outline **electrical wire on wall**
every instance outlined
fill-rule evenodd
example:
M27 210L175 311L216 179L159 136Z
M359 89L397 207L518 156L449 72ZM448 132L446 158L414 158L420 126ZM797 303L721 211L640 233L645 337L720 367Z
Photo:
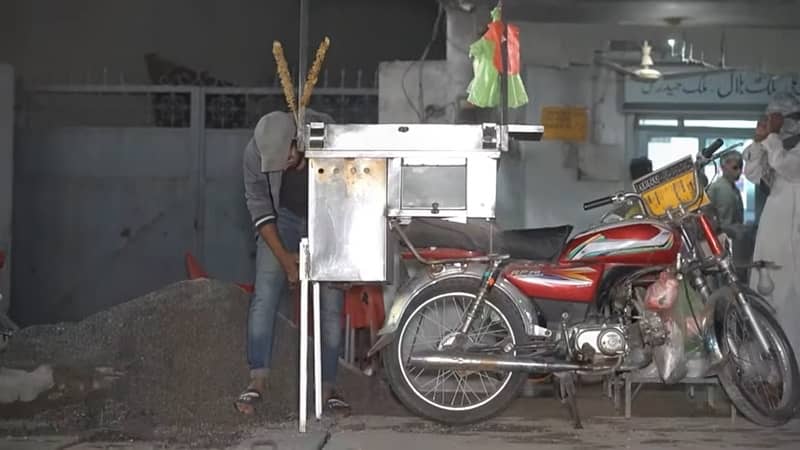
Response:
M425 123L428 118L424 102L423 73L424 63L432 46L438 37L440 31L441 23L444 17L445 8L441 3L437 1L438 9L437 15L433 25L431 37L422 54L418 61L416 61L407 67L401 79L401 87L408 104L417 116L420 123ZM415 65L418 65L418 106L414 104L406 88L405 83L408 74Z

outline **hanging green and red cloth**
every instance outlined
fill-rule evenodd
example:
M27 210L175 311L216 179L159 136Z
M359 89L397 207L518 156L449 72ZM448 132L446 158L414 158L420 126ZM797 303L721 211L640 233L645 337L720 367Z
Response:
M470 46L469 54L473 61L474 77L467 89L469 95L467 100L473 105L484 108L495 107L500 104L501 88L500 76L503 72L501 45L504 23L501 17L501 9L498 5L491 13L492 21L488 26L487 32L477 41ZM517 108L528 103L528 97L520 73L519 28L514 25L509 25L507 31L508 67L508 107Z

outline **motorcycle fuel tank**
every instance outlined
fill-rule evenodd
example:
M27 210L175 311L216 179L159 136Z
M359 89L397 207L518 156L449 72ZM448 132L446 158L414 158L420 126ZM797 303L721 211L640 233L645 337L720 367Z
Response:
M680 248L680 236L670 228L656 221L638 220L620 222L599 227L577 235L567 243L559 258L560 264L619 264L643 266L650 265L670 264L674 262Z
M603 264L561 264L539 263L520 263L510 265L504 273L505 278L513 284L527 296L531 298L561 300L586 303L593 300L603 272Z

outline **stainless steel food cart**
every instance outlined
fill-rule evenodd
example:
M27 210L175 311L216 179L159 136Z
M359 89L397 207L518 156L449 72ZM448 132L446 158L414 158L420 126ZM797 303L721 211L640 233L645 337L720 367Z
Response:
M301 300L300 317L299 428L305 433L307 420L308 358L308 298L309 285L312 293L315 416L320 419L322 413L321 380L320 303L320 282L352 283L391 283L396 253L390 234L390 220L408 221L415 218L470 219L494 219L498 162L511 140L540 140L544 129L537 125L515 125L483 124L469 125L401 124L341 125L314 123L307 126L303 138L309 165L309 197L308 238L301 241L300 256Z

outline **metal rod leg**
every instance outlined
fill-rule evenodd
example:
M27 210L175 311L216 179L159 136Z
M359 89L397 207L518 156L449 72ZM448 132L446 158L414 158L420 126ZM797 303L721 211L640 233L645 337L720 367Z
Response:
M349 362L349 355L351 350L350 347L350 341L349 336L351 324L351 319L350 314L347 314L345 319L344 340L344 358L343 358L345 362Z
M356 333L355 328L351 328L353 329L348 330L348 334L350 342L350 351L349 358L347 362L351 365L355 365L356 345Z
M302 434L306 432L307 413L307 399L308 381L307 377L308 371L308 300L308 281L302 279L301 284L299 342L300 340L299 371L299 430Z
M299 259L300 297L299 340L299 404L299 432L306 433L307 417L307 400L308 380L307 376L308 350L308 277L307 269L308 249L308 239L302 239L300 244Z
M320 419L322 415L322 374L321 351L321 342L322 338L321 334L320 311L320 286L318 282L313 282L313 314L314 330L313 334L314 340L314 376L315 398L315 414L317 419Z
M631 406L632 398L631 387L632 383L629 377L625 377L625 418L628 419L631 417Z
M706 389L707 391L707 401L708 405L711 409L715 409L715 386L713 385L707 385Z

